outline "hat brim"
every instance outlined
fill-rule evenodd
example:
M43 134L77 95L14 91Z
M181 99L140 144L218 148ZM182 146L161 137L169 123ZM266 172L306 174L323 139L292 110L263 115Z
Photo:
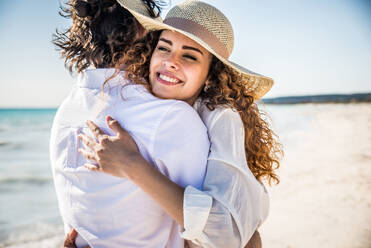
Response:
M149 16L144 15L134 9L133 6L129 6L125 0L117 0L117 1L120 5L131 13L145 29L150 30L157 30L158 24L162 23L162 19L159 15L157 18L153 18Z
M257 100L261 99L272 87L274 83L273 79L269 77L262 75L247 69L242 66L227 59L220 55L216 52L205 42L201 39L194 35L186 31L176 28L164 23L161 17L153 19L140 13L125 5L122 1L118 0L121 6L128 10L138 21L144 28L151 31L160 30L169 30L178 32L188 37L193 40L199 44L220 60L224 64L238 73L241 74L243 82L247 87L248 93L252 95L256 101Z
M262 75L247 69L240 65L223 57L216 52L205 42L196 36L192 34L182 30L174 28L168 25L167 26L172 28L166 28L180 33L190 38L199 44L220 60L224 64L235 71L242 76L243 84L247 85L248 92L253 96L255 100L261 99L272 87L274 83L273 79Z

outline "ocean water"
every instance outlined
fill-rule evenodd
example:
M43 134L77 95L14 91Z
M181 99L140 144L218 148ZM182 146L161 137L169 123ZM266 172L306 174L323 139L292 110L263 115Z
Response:
M59 215L50 166L48 147L51 126L56 109L32 109L28 110L0 109L0 247L48 247L60 247L64 236L61 219ZM274 130L280 137L285 149L296 146L297 135L310 129L313 122L319 114L325 111L331 111L348 106L343 104L299 104L297 105L266 105L260 107L269 115Z
M47 110L20 110L0 109L0 247L45 247L54 247L56 243L61 242L56 238L63 235L52 178L49 159L48 147L48 143L52 121L56 111L55 109ZM44 241L49 239L49 243Z

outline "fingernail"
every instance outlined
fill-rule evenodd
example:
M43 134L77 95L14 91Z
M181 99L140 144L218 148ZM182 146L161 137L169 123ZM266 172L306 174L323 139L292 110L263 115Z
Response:
M110 116L108 116L107 119L108 122L111 123L115 120Z

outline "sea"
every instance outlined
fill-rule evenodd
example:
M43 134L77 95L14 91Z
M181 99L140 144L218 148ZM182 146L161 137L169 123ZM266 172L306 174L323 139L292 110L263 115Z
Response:
M48 143L50 135L50 130L56 109L0 109L0 247L42 247L55 247L59 244L60 248L60 237L64 236L61 219L59 215L50 166L48 149Z
M42 248L61 247L64 233L60 216L51 172L49 154L49 145L50 131L56 109L0 109L0 247L19 247ZM310 129L311 122L321 112L334 110L346 107L346 104L317 104L271 105L267 104L260 107L265 111L274 131L279 135L284 146L295 146L294 142L295 130L305 131Z

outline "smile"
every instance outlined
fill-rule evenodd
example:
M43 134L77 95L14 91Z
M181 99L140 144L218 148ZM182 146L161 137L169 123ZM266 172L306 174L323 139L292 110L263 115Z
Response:
M168 76L161 73L158 73L158 81L163 84L170 85L175 85L179 83L180 81L179 79Z

